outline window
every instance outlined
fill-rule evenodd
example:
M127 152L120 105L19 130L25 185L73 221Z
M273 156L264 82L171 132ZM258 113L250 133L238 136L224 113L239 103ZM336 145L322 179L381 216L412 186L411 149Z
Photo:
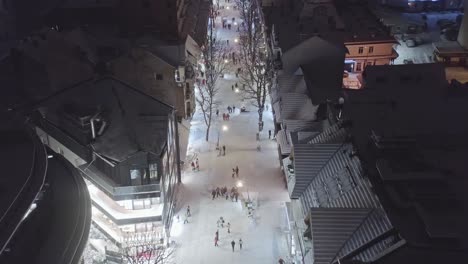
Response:
M157 164L155 163L151 163L153 164L149 164L150 183L152 184L157 183L158 183L157 181L158 175L157 168Z
M163 80L163 75L161 74L156 74L156 80Z
M363 47L359 47L358 52L360 54L364 53L363 52Z
M373 53L374 47L369 47L368 53Z
M141 185L142 185L142 179L144 178L143 172L141 169L132 169L130 170L131 184L132 186Z
M367 61L366 66L372 66L374 64L372 62L368 62Z
M361 71L361 63L357 63L356 66L356 71Z

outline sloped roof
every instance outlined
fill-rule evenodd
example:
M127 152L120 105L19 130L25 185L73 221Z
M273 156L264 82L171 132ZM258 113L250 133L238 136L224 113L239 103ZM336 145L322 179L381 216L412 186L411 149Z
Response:
M315 264L329 264L334 258L336 254L347 240L351 237L356 230L368 215L370 211L369 209L358 209L336 208L311 208L310 213L311 217L310 217L312 237L313 241L314 261Z
M41 101L38 105L45 118L61 129L67 129L62 126L60 113L65 105L87 106L100 107L102 114L108 125L103 134L95 139L92 143L94 151L106 157L116 161L122 161L136 153L142 151L149 152L159 155L166 144L168 115L173 111L172 107L145 94L125 83L111 77L105 77L95 81L90 81L78 86L63 90Z

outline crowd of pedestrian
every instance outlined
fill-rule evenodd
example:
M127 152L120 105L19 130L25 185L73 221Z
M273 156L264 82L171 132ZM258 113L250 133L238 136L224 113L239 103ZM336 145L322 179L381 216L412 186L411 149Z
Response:
M224 198L227 200L231 199L232 202L237 202L239 197L239 193L237 187L232 187L229 191L228 189L225 185L224 187L218 187L214 188L211 192L212 198L212 200L219 197Z

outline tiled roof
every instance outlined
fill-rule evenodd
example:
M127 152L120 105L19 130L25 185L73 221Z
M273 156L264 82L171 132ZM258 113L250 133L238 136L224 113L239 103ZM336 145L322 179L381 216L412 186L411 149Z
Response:
M318 106L314 106L309 98L303 94L297 93L287 93L285 94L280 94L281 99L280 104L281 117L284 119L293 119L314 120L315 118L315 111Z
M343 141L347 136L347 132L346 130L341 128L342 124L342 122L338 122L326 129L321 133L314 138L309 142L310 144L325 143L338 143L343 142Z
M314 264L329 264L343 245L353 234L359 227L369 214L370 210L365 208L361 209L335 208L310 208L310 219L313 244Z
M296 182L293 192L291 194L291 198L299 198L300 196L314 179L322 169L331 159L334 155L340 148L342 144L298 144L294 146L294 163Z

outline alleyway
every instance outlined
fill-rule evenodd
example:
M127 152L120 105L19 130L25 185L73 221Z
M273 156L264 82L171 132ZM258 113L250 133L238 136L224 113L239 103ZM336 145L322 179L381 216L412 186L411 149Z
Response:
M241 102L240 97L231 87L236 81L234 70L240 65L231 65L232 69L218 83L221 89L216 100L219 105L219 117L215 117L215 122L210 132L210 142L205 142L205 126L202 115L199 110L192 119L187 159L194 154L199 159L200 171L193 172L188 163L183 172L183 184L180 186L176 216L171 233L172 238L177 244L176 263L253 263L258 264L277 263L279 257L286 259L287 248L285 231L287 226L285 202L289 200L279 166L276 142L268 139L268 130L274 131L270 104L264 115L265 126L260 136L261 151L257 150L256 132L258 127L256 108L247 102ZM216 21L217 38L224 40L228 39L231 46L238 45L233 42L237 34L237 26L233 26L230 30L221 28L221 17L226 16L230 22L233 16L236 22L240 23L238 11L233 8L234 3L226 3L221 0L220 6L229 6L229 9L221 9ZM241 194L238 203L221 197L211 200L211 189L226 186L229 190L240 182L244 185L238 189ZM215 233L217 229L217 221L221 216L231 224L231 235L227 231L227 227L219 228L219 247L214 246ZM254 217L250 219L244 202L249 196L254 202ZM236 106L235 113L231 114L230 121L223 121L222 113L227 113L227 105ZM216 145L219 133L220 146L226 145L226 156L218 156ZM183 224L187 205L190 205L192 216L187 224ZM232 168L239 167L239 178L232 179ZM236 241L235 252L232 252L231 243L232 239ZM239 251L239 238L243 239L243 249ZM242 106L246 107L249 112L239 113ZM228 129L223 132L223 125Z

